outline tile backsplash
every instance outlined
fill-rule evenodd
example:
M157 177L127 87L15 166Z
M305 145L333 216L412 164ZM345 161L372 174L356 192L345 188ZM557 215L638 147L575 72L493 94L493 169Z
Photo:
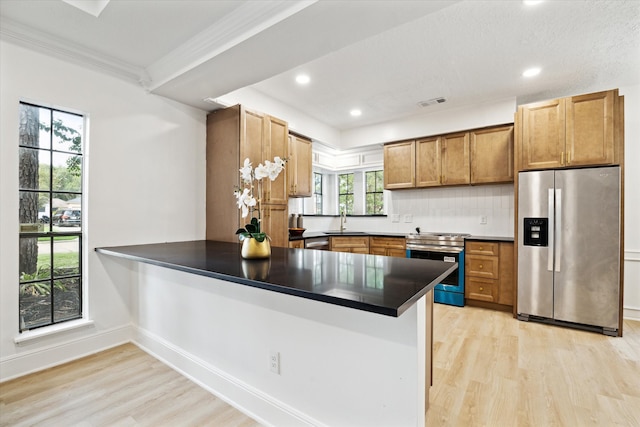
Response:
M348 217L346 227L352 231L380 231L398 233L414 232L416 227L420 227L421 231L469 233L474 235L508 237L514 237L514 191L513 184L504 184L500 185L490 185L386 191L385 198L387 217ZM337 230L340 224L338 217L322 217L304 216L304 224L308 231Z

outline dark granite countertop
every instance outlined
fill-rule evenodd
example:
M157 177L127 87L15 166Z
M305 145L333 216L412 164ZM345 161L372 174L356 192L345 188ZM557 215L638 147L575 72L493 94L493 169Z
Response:
M465 240L487 241L509 242L514 242L514 237L510 237L490 236L477 236L473 235L465 238Z
M306 232L301 236L290 236L289 239L290 241L301 240L320 237L345 236L368 236L391 237L395 237L406 238L407 233L379 232L370 232L354 231L346 230L342 232L336 231L332 231L322 232L320 231Z
M271 258L266 260L243 260L240 254L241 244L202 240L182 242L95 248L98 253L119 257L277 292L395 317L400 315L456 268L457 264L436 261L302 249L293 249L273 247Z

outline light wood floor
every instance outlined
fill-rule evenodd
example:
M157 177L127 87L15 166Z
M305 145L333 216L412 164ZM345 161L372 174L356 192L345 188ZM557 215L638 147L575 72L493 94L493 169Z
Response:
M434 311L434 375L426 424L432 426L640 426L640 322L624 321L624 338L607 337L602 334L514 320L510 314L469 307L461 308L436 304Z
M126 344L76 361L0 384L0 426L76 426L80 427L99 426L192 426L247 427L260 425L253 420L216 397L132 344Z
M427 426L640 426L640 322L625 321L625 338L613 338L593 333L514 320L510 314L470 307L460 308L436 304L434 339L434 384L431 390ZM206 426L257 426L257 423L132 345L128 344L58 367L0 384L0 426Z

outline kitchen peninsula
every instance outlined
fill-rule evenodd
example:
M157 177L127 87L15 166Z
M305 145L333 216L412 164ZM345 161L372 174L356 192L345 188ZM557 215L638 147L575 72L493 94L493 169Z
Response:
M424 415L428 402L428 385L431 380L432 287L458 266L434 261L300 249L274 248L269 260L242 260L239 244L213 241L192 241L171 243L99 248L106 269L126 269L131 279L137 333L134 339L140 346L255 418L273 425L424 425Z

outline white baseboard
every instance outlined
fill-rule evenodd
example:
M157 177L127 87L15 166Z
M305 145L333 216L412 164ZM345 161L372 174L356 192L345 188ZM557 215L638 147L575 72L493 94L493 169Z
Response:
M133 327L130 323L123 326L85 336L67 339L56 339L54 343L44 344L40 342L30 349L28 345L21 345L21 351L13 355L0 359L0 383L19 377L78 359L132 341Z
M189 353L158 336L148 331L138 327L133 342L145 351L234 407L262 424L269 426L324 426L320 422L232 376L194 355Z
M623 318L626 319L631 320L640 321L640 308L625 307L624 309L623 307Z

